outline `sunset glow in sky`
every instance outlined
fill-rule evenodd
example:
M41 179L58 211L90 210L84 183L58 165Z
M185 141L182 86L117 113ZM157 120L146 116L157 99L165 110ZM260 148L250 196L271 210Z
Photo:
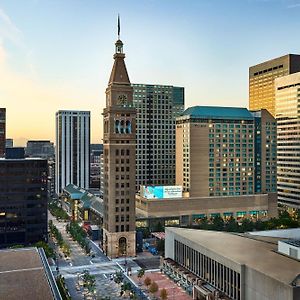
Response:
M105 91L113 62L114 44L117 37L117 13L121 15L121 37L126 55L126 62L131 82L138 83L166 84L184 86L186 94L186 106L201 105L248 106L248 67L257 63L289 53L300 53L299 29L300 25L300 0L197 0L193 1L157 0L104 1L95 0L0 0L0 107L7 107L7 137L14 138L16 145L23 145L27 139L55 139L55 112L60 109L91 110L92 118L92 142L99 143L102 137L102 118L101 113L105 104Z

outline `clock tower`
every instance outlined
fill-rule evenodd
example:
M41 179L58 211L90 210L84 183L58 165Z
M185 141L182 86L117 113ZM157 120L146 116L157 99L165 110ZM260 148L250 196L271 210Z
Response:
M133 106L133 89L131 85L124 60L123 45L119 35L120 31L119 20L118 18L118 39L115 44L114 62L106 92L106 107L103 112L104 131L103 136L104 172L104 206L103 239L103 249L107 256L113 258L125 256L135 256L136 252L135 229L135 204L136 152L136 110Z

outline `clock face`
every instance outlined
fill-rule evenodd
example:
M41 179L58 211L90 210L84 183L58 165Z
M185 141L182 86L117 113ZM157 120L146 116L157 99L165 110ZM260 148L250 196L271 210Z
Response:
M124 94L120 95L118 97L118 104L123 105L127 103L127 96Z

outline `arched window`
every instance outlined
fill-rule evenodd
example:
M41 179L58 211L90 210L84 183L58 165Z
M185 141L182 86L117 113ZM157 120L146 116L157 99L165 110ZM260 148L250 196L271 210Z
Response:
M126 122L126 133L130 134L131 132L131 123L128 119Z
M120 256L128 254L127 253L127 241L125 237L121 237L119 240L119 254Z
M121 132L119 133L123 133L121 134L125 133L125 125L124 127L125 123L124 120L121 120L120 124L120 128Z
M104 126L104 133L108 133L108 121L105 121Z
M115 133L117 133L117 134L121 133L120 128L120 122L121 121L117 120L115 122Z

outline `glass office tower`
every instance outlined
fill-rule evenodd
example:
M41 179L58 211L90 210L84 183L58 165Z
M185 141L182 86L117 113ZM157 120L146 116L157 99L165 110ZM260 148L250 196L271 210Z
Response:
M296 73L275 80L276 106L277 131L278 147L277 167L278 175L277 183L278 193L278 201L291 207L300 208L300 109L300 73Z
M275 117L275 98L274 79L280 77L300 71L300 55L289 54L284 56L267 61L251 67L249 69L249 106L250 110L254 110L267 109Z
M175 127L176 117L180 115L184 110L184 88L165 85L132 84L134 90L133 97L133 103L137 110L137 138L136 157L137 161L136 168L136 190L139 190L140 185L173 185L175 182Z

